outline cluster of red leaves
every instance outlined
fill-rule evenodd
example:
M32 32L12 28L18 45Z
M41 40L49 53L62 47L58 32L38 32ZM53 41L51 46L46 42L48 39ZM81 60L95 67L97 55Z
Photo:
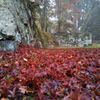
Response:
M10 98L10 100L16 98L16 100L22 100L23 97L28 96L35 98L35 100L100 100L100 49L49 49L35 49L29 46L23 46L18 49L15 53L9 52L0 52L0 94L1 98L4 97Z

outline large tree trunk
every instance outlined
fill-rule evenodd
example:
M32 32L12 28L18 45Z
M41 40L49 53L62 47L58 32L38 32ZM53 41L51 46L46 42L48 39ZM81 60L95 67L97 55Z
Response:
M0 5L0 10L1 14L0 15L4 15L3 16L4 19L1 19L0 17L0 20L2 23L1 29L4 33L10 35L8 34L13 35L17 35L15 34L19 33L22 39L23 40L21 41L29 44L32 38L30 39L30 36L33 37L34 34L32 33L34 33L31 26L29 22L30 16L28 14L27 8L25 4L27 2L22 2L22 0L1 0L0 3L1 7Z

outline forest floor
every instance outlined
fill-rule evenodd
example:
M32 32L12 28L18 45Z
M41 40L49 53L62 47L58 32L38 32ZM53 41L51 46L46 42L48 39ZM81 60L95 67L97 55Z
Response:
M0 52L0 96L1 100L100 100L100 49L96 48L88 49L90 48L85 48L57 49L35 49L29 46L22 46L15 52Z

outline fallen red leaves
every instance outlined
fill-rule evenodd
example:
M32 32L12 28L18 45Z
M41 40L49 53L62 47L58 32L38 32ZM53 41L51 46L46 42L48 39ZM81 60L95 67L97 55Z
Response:
M34 100L100 100L100 49L56 49L58 50L52 49L35 49L31 47L27 46L19 48L15 53L7 52L0 52L0 94L1 98L6 97L10 99L16 98L18 100L22 100L23 97L26 100L25 97L26 98L30 98L31 97L36 99ZM26 99L30 100L32 99Z

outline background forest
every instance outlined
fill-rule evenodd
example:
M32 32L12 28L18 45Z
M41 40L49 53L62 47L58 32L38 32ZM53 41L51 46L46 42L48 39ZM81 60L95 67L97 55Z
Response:
M16 39L14 40L18 42L17 43L31 44L32 46L39 47L59 47L57 46L64 47L81 47L88 46L93 44L99 45L100 41L100 29L99 31L100 21L99 15L100 7L100 1L98 0L50 0L17 0L19 1L13 0L9 0L11 1L5 0L1 0L0 3L0 29L1 30L0 33L1 40L7 37L10 35Z

